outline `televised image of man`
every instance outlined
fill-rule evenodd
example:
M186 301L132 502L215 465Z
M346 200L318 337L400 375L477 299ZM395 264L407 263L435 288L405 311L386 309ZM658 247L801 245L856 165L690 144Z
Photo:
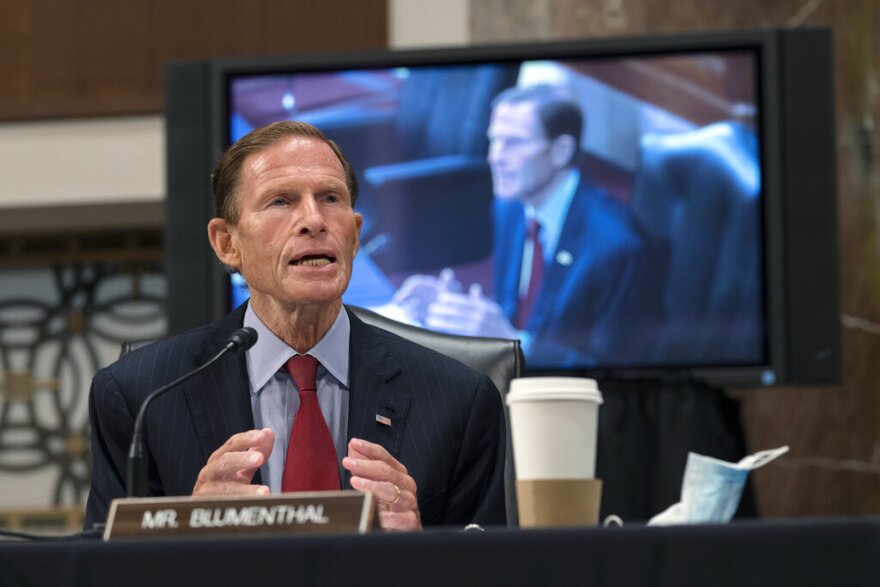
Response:
M362 217L353 210L358 191L354 172L342 152L316 128L299 122L280 122L253 131L225 151L212 176L216 215L208 224L208 238L221 263L242 273L250 288L251 300L220 321L137 349L95 375L89 401L92 441L92 476L85 527L104 521L111 499L126 496L126 462L135 414L148 393L201 365L218 352L232 332L247 325L259 333L256 344L159 399L145 417L145 436L149 455L147 485L148 495L245 496L291 491L350 489L373 492L379 504L379 522L384 529L410 530L431 524L504 524L504 417L498 390L488 378L457 362L361 321L341 304L358 250Z
M640 234L625 205L591 183L580 163L584 116L578 103L565 88L547 84L510 88L494 99L490 121L488 161L492 172L494 203L493 287L491 300L477 283L464 290L449 270L437 277L417 275L404 282L394 300L415 319L433 329L461 334L521 338L530 368L624 364L629 328L634 317L628 313L628 301L639 293L632 291L643 244Z

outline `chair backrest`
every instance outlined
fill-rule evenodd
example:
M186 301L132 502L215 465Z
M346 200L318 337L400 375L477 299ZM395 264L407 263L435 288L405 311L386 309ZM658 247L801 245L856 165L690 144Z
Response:
M759 274L761 259L759 246L760 214L760 174L756 138L752 131L740 123L720 122L690 131L663 135L647 135L642 139L641 164L633 190L632 208L659 256L651 264L653 290L663 297L660 304L665 313L665 324L660 326L655 359L683 362L719 357L724 352L729 360L747 360L751 355L753 338L760 329L761 304L755 279Z
M506 339L462 336L436 332L397 321L366 309L354 306L348 306L361 320L373 326L387 330L402 337L455 359L479 372L488 375L503 396L507 393L511 380L522 375L523 367L523 357L519 341Z
M354 306L346 306L367 324L384 329L416 343L457 360L490 378L501 393L503 403L512 379L521 376L524 370L524 359L519 340L459 336L435 332L393 320L370 310ZM504 409L507 426L507 436L505 460L505 501L508 525L515 527L518 523L515 489L515 475L512 451L508 411L505 403ZM121 346L120 357L151 342L151 340L139 340L130 342L123 342Z
M469 337L436 332L393 320L377 313L360 307L348 306L361 320L373 326L384 329L416 343L457 360L490 378L501 393L503 404L512 379L522 376L524 369L524 359L519 340L479 337ZM505 403L504 411L507 430L505 480L505 501L508 525L514 527L518 525L518 519L515 489L515 477L508 411Z

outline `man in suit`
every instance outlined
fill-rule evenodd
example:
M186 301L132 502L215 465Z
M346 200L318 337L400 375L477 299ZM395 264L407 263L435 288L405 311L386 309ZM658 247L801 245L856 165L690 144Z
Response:
M419 276L403 286L395 298L400 305L422 309L421 320L429 327L449 332L522 339L529 368L626 364L631 339L627 338L635 319L631 312L637 306L636 269L643 247L642 238L625 205L590 183L585 170L577 164L584 117L577 102L560 86L541 84L508 89L495 98L488 133L490 144L488 159L492 173L494 197L493 299L486 298L478 284L463 293L447 271L438 278ZM416 303L406 298L422 296Z
M96 375L89 400L92 431L92 482L85 526L104 521L111 499L126 495L126 457L136 410L151 391L191 370L217 353L233 331L245 324L260 334L253 348L182 385L180 389L157 400L145 419L149 467L147 486L150 495L264 495L277 491L350 488L374 493L380 507L380 523L385 529L412 530L427 524L505 523L503 478L505 430L500 395L490 380L455 361L362 322L342 306L341 297L349 282L363 218L353 208L358 189L353 170L337 146L308 124L284 121L253 131L227 150L215 169L213 184L217 216L207 225L210 242L221 262L243 274L251 290L250 302L222 320L136 350Z

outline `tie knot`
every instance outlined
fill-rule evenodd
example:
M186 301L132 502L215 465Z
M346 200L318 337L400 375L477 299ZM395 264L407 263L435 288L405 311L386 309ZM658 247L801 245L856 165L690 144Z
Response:
M538 221L534 218L528 218L526 226L526 230L527 238L532 239L536 239L540 231L541 226Z
M289 359L286 366L300 392L307 391L316 391L316 372L319 362L313 357L309 355L298 355Z

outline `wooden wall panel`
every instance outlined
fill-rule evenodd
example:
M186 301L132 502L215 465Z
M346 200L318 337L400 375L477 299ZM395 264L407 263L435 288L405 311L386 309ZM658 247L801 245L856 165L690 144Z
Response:
M169 61L223 56L280 53L344 51L387 47L387 0L257 0L246 2L231 0L69 0L0 0L0 121L71 116L149 113L161 112L164 65Z

